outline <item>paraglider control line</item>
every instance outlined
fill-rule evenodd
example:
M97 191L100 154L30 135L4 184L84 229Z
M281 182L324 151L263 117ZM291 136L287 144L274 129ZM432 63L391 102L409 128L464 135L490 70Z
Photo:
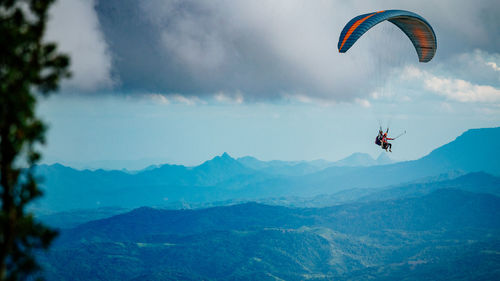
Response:
M397 136L392 139L396 139L404 135L405 133L406 135L406 129L404 132Z

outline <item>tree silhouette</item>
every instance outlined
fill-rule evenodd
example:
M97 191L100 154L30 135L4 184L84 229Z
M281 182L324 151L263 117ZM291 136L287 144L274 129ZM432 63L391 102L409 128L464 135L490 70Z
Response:
M27 205L34 199L41 196L34 173L34 164L40 159L40 154L36 151L35 146L44 142L45 125L35 115L34 111L37 98L55 91L61 78L69 76L69 58L57 52L55 44L44 43L43 36L48 16L48 9L54 0L0 0L0 168L1 202L0 225L1 230L0 243L0 280L25 279L38 269L34 256L33 250L48 247L56 232L34 220L33 215L26 210Z

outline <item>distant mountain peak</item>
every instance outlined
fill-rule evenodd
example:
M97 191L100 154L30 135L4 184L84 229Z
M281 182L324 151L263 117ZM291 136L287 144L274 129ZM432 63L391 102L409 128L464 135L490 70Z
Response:
M246 169L242 164L235 159L230 156L226 151L222 155L216 156L210 160L206 161L194 169L200 171L202 170L208 173L220 173L222 170L235 172L235 174L241 172Z
M357 152L350 155L349 156L338 161L336 163L337 166L371 166L376 164L374 158L373 160L372 156L366 153Z
M237 160L233 158L226 152L223 153L223 154L215 156L215 157L204 162L200 165L195 167L195 168L209 165L217 165L222 164L222 165L231 163L236 162L237 162Z
M369 154L360 152L357 152L353 153L347 157L344 158L339 161L341 161L349 159L368 159L373 160L373 159Z
M216 156L210 160L207 161L203 163L203 164L211 162L225 162L223 163L237 162L237 160L232 157L226 152L225 152L219 156Z

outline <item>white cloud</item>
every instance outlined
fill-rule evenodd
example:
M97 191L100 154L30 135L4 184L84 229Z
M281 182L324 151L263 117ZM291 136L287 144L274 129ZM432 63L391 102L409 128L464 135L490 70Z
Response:
M460 79L471 81L480 84L498 85L500 78L498 65L500 64L500 55L497 51L492 53L476 49L476 50L458 55L454 58L450 59L447 63L442 65L441 68L443 72L448 68L447 72L455 76Z
M180 103L181 103L192 106L192 105L199 104L206 104L206 102L195 96L186 96L178 94L171 94L173 95L169 95L173 101Z
M476 85L464 80L458 79L450 79L433 76L430 76L425 79L425 86L430 90L438 94L446 97L447 99L462 102L469 102L496 103L500 102L500 89L487 85Z
M282 98L290 103L309 104L322 107L332 107L337 106L342 103L337 102L330 98L315 97L315 96L299 93L294 94L290 94L282 94ZM369 108L373 105L371 103L368 99L360 98L355 98L351 103L356 104L364 108Z
M462 53L452 56L446 60L433 65L428 65L424 70L415 66L406 67L396 79L401 79L409 88L414 87L421 88L423 84L425 89L444 97L450 101L455 101L465 103L500 103L500 87L496 61L500 61L500 54L494 53L490 53L476 49L472 52ZM408 82L417 81L418 83L414 85Z
M244 98L243 94L239 91L237 91L237 92L231 95L223 92L218 92L218 93L214 95L214 97L217 102L224 103L237 104L241 104L244 102Z
M47 28L45 40L50 42L54 41L58 43L59 50L70 55L71 59L70 69L73 75L70 80L63 82L63 86L80 91L93 91L111 88L114 84L111 74L111 57L99 25L97 15L94 9L94 1L90 0L62 0L56 2L50 11L50 17Z
M164 95L160 94L151 94L147 95L152 101L159 104L163 104L165 105L170 104L170 100Z
M194 96L187 96L179 94L173 94L151 93L148 94L139 94L139 98L140 97L147 101L151 101L154 103L163 105L178 104L182 104L186 105L191 106L199 104L208 104L207 100L203 100L198 97Z
M418 68L414 66L408 66L407 68L406 66L400 76L401 78L405 80L409 80L422 77L423 75L423 71Z
M356 97L355 102L363 107L367 108L371 107L371 103L367 100L365 99L361 99L357 98Z
M500 66L499 66L494 62L487 62L486 65L490 66L493 70L498 71L500 71Z
M388 87L383 86L379 87L374 91L370 93L370 98L374 100L385 100L394 101L394 100L397 95L396 91L394 89L390 89L389 87Z
M310 104L315 102L315 100L311 97L307 95L301 94L284 94L283 97L287 100L291 102L295 102L307 104Z

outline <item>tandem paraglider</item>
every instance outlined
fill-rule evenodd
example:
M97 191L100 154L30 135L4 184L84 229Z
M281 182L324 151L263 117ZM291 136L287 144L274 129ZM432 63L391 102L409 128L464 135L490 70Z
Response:
M353 18L345 25L339 37L338 46L339 53L346 53L357 41L361 37L372 28L378 24L387 21L395 25L409 38L415 49L418 57L418 61L422 63L426 63L432 60L435 55L437 48L437 41L436 36L432 27L424 18L417 14L409 11L399 10L384 10L360 15ZM392 152L392 145L389 141L394 140L405 134L406 131L397 136L392 138L388 136L389 128L384 133L381 126L379 132L375 140L375 144L379 146L386 151ZM381 71L375 73L380 76L385 74ZM382 77L379 77L380 83L382 83ZM387 72L385 75L389 75Z
M381 127L380 126L379 132L375 140L375 144L379 146L386 151L392 152L392 144L387 141L392 140L394 140L400 137L405 134L406 134L406 131L405 131L399 135L393 138L388 137L389 128L388 127L385 133L383 132Z

